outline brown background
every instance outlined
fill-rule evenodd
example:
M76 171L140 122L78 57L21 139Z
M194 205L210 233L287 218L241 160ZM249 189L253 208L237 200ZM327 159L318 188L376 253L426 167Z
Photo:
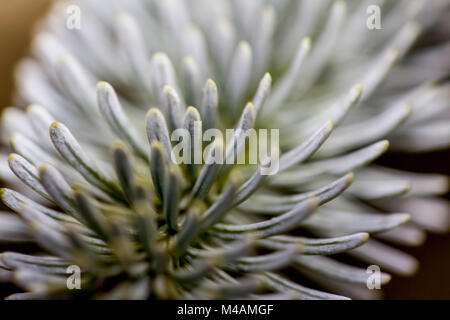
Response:
M31 30L34 23L45 11L51 0L1 0L0 7L0 107L10 105L13 89L12 73L15 64L22 56L26 55L31 37ZM405 278L394 277L391 284L386 287L386 298L391 299L450 299L450 235L438 236L430 235L424 247L407 250L421 261L421 267L415 277ZM450 151L409 157L407 161L403 155L387 155L378 162L407 170L423 172L438 172L450 175ZM432 171L427 169L432 161Z

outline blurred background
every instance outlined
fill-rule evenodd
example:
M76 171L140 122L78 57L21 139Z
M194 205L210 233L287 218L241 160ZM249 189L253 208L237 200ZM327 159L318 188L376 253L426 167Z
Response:
M47 0L0 0L0 108L11 105L14 91L13 76L13 70L19 59L27 54L31 38L33 25L43 16L51 1ZM440 235L429 235L426 244L419 248L401 248L420 260L420 268L416 275L408 278L394 277L390 284L385 287L385 299L450 299L450 234ZM419 172L442 173L450 176L450 150L445 151L419 155L388 154L377 162L396 168ZM450 200L450 193L445 197Z

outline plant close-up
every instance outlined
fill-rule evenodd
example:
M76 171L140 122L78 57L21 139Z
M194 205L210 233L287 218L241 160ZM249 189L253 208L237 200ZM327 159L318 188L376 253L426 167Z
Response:
M29 54L15 68L15 106L4 108L1 120L0 197L6 207L0 213L0 281L14 285L15 291L3 299L371 299L382 298L382 288L394 277L412 276L421 262L401 249L423 245L427 233L444 233L450 229L450 203L442 195L448 192L449 180L445 174L425 174L390 168L374 161L391 152L408 156L450 148L450 0L213 0L57 0L35 27ZM258 146L249 143L258 137ZM257 153L258 161L249 161Z

